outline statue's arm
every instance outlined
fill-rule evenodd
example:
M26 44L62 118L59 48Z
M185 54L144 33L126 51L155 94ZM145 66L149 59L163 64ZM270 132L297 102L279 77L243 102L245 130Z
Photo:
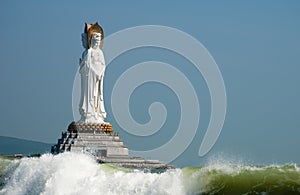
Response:
M102 56L101 62L104 67L104 69L100 79L100 97L103 102L103 86L105 71L106 68L104 56L102 50L101 51L102 53L101 57Z
M104 55L102 50L100 50L102 55L101 56L101 62L104 67L106 67ZM104 72L103 73L104 75Z
M104 74L103 74L100 79L100 100L103 101L103 84L104 78Z

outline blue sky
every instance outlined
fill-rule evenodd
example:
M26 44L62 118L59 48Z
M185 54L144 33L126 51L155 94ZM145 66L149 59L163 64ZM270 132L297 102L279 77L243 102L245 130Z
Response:
M106 36L128 27L151 24L169 26L183 31L193 36L205 46L217 62L225 83L227 94L227 114L222 132L215 146L207 156L201 158L197 155L199 147L209 120L210 106L209 93L201 75L196 74L190 64L180 57L167 51L156 50L152 48L131 51L121 56L108 67L106 76L105 97L109 99L113 84L120 74L133 64L146 60L160 60L172 63L187 74L201 97L201 122L197 134L189 148L173 163L182 166L203 164L212 156L220 156L256 164L287 163L291 162L300 163L300 119L299 59L300 49L300 5L299 1L194 1L187 2L161 1L106 2L94 1L77 2L69 1L1 1L0 12L1 29L0 34L0 57L1 61L0 82L1 95L0 102L0 135L16 137L52 143L56 142L61 133L73 119L72 112L72 86L82 50L80 36L85 22L93 23L98 20L104 29ZM132 96L131 101L132 115L140 122L148 122L147 107L155 99L164 102L171 113L161 132L148 138L141 138L130 135L120 128L111 114L111 110L107 104L108 119L120 133L126 145L130 148L140 150L162 144L173 135L179 116L176 96L164 86L154 84L141 86ZM144 91L156 91L159 96L149 95Z

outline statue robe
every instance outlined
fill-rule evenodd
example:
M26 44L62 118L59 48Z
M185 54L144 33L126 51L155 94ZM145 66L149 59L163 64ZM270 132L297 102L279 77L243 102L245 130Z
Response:
M91 48L87 50L87 51L80 64L81 84L81 98L79 107L79 111L81 115L81 118L79 122L92 123L103 123L106 116L104 105L103 96L103 83L105 68L105 63L103 53L101 49L95 49Z

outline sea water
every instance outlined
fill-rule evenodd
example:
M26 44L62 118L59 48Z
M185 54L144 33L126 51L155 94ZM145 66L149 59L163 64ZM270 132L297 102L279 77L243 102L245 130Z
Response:
M148 171L128 169L106 164L98 164L93 157L85 154L67 153L57 155L45 154L38 158L26 158L11 160L0 158L0 194L34 194L53 195L82 194L86 195L91 194L173 194L181 194L300 194L300 172L299 167L295 164L263 166L255 166L237 165L222 163L212 163L206 166L198 167L186 167L182 169L173 169L167 170L161 173L152 173Z

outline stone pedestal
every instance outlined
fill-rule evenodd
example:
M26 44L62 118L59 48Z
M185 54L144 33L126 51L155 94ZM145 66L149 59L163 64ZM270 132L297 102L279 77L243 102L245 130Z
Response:
M82 123L78 123L72 122L69 126L67 131L62 133L61 139L58 139L58 143L51 148L51 152L55 154L61 153L66 151L77 152L89 153L93 155L98 158L105 158L109 157L116 158L116 157L121 158L128 158L128 149L123 143L118 134L114 132L111 124L98 124Z
M130 158L128 154L128 149L123 143L118 134L119 133L114 132L111 124L107 123L100 124L86 123L78 123L72 122L68 127L67 131L62 133L61 137L58 141L56 145L52 146L51 153L58 154L67 151L74 152L78 152L92 154L96 158L99 163L108 163L113 164L124 167L131 168L153 168L158 169L173 168L175 167L169 165L163 164L156 160L147 160L138 157Z

